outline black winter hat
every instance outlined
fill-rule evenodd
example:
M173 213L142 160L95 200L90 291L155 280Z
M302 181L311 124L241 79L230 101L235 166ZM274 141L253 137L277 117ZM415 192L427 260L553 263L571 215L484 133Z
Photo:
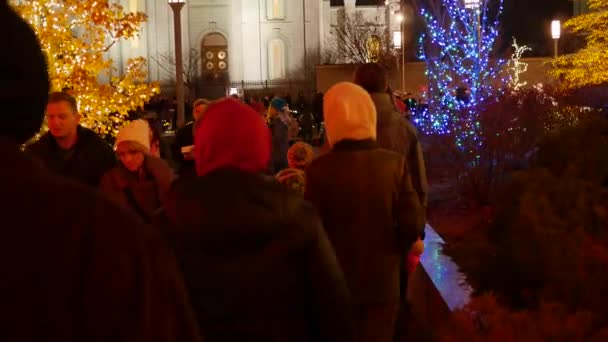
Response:
M47 102L49 90L49 84L46 61L34 32L29 25L10 8L6 0L0 0L0 36L2 36L2 51L0 55L0 136L12 139L19 143L23 143L29 139L40 129L44 116L44 112Z

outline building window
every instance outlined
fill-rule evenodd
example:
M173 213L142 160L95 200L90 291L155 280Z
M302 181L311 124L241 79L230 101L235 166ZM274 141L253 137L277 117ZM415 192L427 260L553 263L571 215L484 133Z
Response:
M286 52L285 43L280 38L276 38L269 41L268 46L268 78L272 80L277 79L286 79Z
M267 14L267 19L270 20L285 20L286 18L285 1L283 0L266 0Z
M394 48L399 49L401 48L402 44L402 35L401 31L393 31L393 44Z

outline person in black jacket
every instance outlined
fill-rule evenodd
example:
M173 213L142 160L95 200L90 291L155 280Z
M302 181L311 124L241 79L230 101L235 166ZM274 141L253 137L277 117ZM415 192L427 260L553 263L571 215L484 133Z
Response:
M270 176L264 174L271 155L270 132L260 115L246 105L230 98L209 106L196 132L195 153L198 179L182 181L175 186L167 206L167 215L173 223L172 232L176 250L200 325L205 333L205 340L213 342L284 341L296 342L313 341L353 341L353 329L347 287L333 250L313 208L299 196L285 189Z
M173 152L174 159L177 166L177 173L182 177L191 178L195 176L195 171L194 158L192 152L194 144L194 135L196 124L202 117L210 101L203 99L196 99L192 105L193 109L192 115L194 120L178 130L176 136L175 150Z
M116 341L197 342L201 340L175 259L158 230L139 225L136 220L91 188L52 173L20 151L20 145L32 137L41 128L49 89L49 81L44 56L29 25L10 9L6 1L0 0L0 31L3 35L3 48L11 52L0 54L0 112L4 121L0 128L0 152L4 163L0 171L2 234L0 241L0 268L5 272L0 283L0 341Z
M75 98L64 92L56 92L50 94L46 110L49 131L33 144L27 147L27 151L40 159L47 168L56 173L84 184L97 188L103 175L115 166L116 162L115 155L110 145L92 131L79 125L80 119Z

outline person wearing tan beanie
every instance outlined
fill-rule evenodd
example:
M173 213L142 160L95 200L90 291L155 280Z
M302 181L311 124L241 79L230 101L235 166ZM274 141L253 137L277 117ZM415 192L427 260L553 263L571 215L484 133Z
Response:
M158 210L163 206L163 201L174 179L173 172L167 163L158 157L150 155L150 129L148 123L143 120L134 120L119 131L116 141L116 153L120 162L118 166L107 172L102 179L100 189L111 198L115 200L124 208L136 214L146 223L150 223Z
M332 150L313 161L306 170L306 184L305 197L313 203L320 214L324 226L336 251L338 259L347 279L354 304L359 341L389 342L393 340L394 328L400 301L400 266L403 257L420 235L424 226L424 217L418 197L410 179L407 164L404 157L394 152L381 149L376 142L377 113L370 95L361 87L352 83L345 82L334 85L325 95L324 108L327 137Z

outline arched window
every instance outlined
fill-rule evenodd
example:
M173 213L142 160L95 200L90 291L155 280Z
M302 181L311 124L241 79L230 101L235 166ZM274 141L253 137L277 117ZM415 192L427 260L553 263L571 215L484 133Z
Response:
M286 78L286 52L285 43L280 38L276 38L268 41L268 78L272 80L275 79L282 79Z
M267 18L269 20L282 20L286 19L286 14L285 1L283 0L266 0Z
M208 82L223 82L227 77L229 69L228 41L223 35L217 32L212 32L203 37L201 44L201 58L203 78Z

